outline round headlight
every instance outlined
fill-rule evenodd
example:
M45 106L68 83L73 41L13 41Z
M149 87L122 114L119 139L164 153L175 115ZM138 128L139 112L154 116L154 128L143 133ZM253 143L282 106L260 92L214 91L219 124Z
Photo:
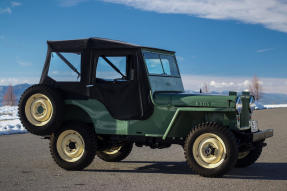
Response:
M239 114L241 113L242 109L242 102L240 97L238 97L236 101L236 109Z
M254 96L251 96L250 98L249 105L250 111L253 112L254 111L256 106L255 101L255 100Z

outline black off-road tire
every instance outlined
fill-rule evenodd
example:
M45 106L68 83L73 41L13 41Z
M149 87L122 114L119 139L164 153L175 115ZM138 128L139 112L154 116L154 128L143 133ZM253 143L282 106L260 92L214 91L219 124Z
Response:
M126 158L131 152L133 147L133 143L132 142L128 142L123 144L122 143L120 150L117 152L113 154L108 154L103 151L97 151L96 155L101 159L107 162L119 162Z
M233 168L237 160L238 154L238 147L236 143L236 139L233 133L228 129L224 127L219 126L215 123L211 122L207 123L203 123L193 128L187 137L185 141L184 150L185 157L187 161L188 166L192 169L192 171L202 176L207 177L220 177L230 170L232 168ZM201 135L205 134L206 133L211 133L216 135L222 139L226 148L226 155L224 160L218 167L212 168L206 168L197 163L196 159L193 155L193 145L196 139Z
M51 133L61 125L63 119L64 107L64 103L63 99L60 94L55 90L48 86L40 84L36 85L34 85L28 88L22 95L19 102L18 109L18 115L22 124L29 132L33 134L42 136L51 134ZM52 115L47 123L41 126L37 126L31 123L28 119L25 112L25 107L28 100L31 96L35 95L36 94L42 94L48 97L51 102L53 110L53 111Z
M244 168L249 166L255 163L260 156L262 152L263 147L261 142L255 144L255 148L248 153L248 155L243 158L237 160L237 163L235 165L236 168Z
M70 170L74 171L81 170L85 168L89 165L91 164L95 157L96 151L96 134L94 129L82 123L68 123L70 124L66 124L61 128L51 135L50 140L49 149L50 147L50 152L53 158L57 165L66 170ZM85 148L83 154L80 158L80 159L74 162L69 162L61 158L57 149L57 141L61 133L62 133L67 130L73 130L77 132L83 137L84 141Z

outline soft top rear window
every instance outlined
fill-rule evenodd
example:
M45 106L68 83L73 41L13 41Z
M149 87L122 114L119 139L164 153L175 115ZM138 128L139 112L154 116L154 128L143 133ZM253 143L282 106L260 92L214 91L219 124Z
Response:
M70 53L56 52L52 52L51 55L50 65L49 67L48 76L57 81L78 82L80 81L81 73L81 53Z

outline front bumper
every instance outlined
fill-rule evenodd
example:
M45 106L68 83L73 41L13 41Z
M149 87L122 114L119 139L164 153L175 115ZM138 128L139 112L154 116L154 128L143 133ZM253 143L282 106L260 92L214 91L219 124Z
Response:
M261 141L265 139L273 136L273 129L266 129L268 130L257 131L259 132L252 133L252 141L255 142Z

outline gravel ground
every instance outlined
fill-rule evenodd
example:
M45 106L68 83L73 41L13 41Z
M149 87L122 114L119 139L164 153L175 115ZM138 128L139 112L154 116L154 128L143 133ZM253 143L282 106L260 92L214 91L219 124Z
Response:
M222 178L205 178L197 175L187 168L184 157L182 148L179 146L173 146L169 149L155 150L149 149L148 147L140 148L135 147L131 154L125 161L118 163L108 163L96 158L92 164L85 171L75 172L69 172L61 169L55 164L50 155L48 147L48 141L36 136L29 134L0 136L0 190L90 190L193 190L261 190L275 190L273 191L287 190L287 150L285 146L287 135L287 109L282 108L280 109L264 110L255 112L254 117L259 121L260 129L274 128L275 134L273 138L267 140L268 145L265 147L262 155L256 164L244 169L234 169Z

